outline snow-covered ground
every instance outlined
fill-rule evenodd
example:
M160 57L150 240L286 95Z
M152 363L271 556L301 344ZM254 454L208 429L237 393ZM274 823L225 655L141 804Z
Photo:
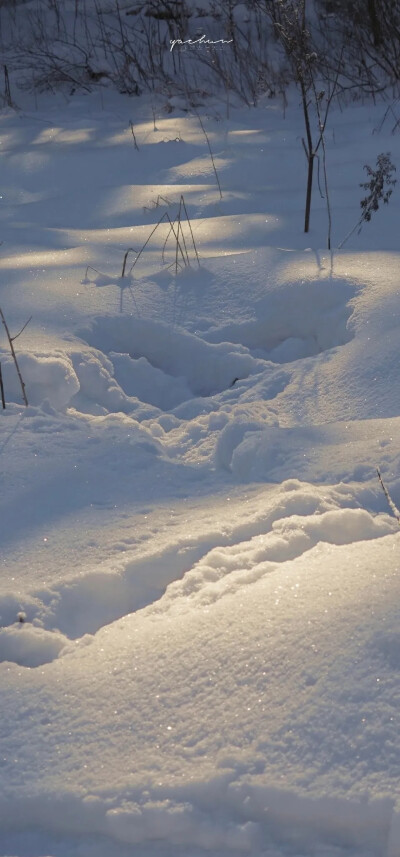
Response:
M0 304L13 336L33 317L14 343L30 404L25 408L3 327L0 350L7 409L0 412L1 490L0 669L1 680L0 857L205 857L246 853L261 857L400 857L400 626L399 529L377 480L377 466L395 501L400 502L400 304L398 192L340 251L326 251L327 209L315 186L310 235L302 234L305 175L301 117L295 92L284 115L281 102L266 100L253 110L209 104L202 110L222 188L221 200L207 146L196 115L157 102L155 131L150 99L128 99L104 89L102 93L65 99L23 96L23 110L0 113ZM332 112L326 134L335 248L358 219L364 165L388 150L399 164L400 142L386 125L376 134L385 108L356 105ZM159 226L131 271L132 264L163 213L174 219L183 193L201 265L186 222L182 224L190 267L176 253L167 223ZM122 277L124 253L132 250Z

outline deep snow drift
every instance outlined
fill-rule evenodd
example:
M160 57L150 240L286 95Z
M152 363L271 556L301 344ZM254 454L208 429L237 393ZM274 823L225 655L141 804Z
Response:
M279 104L267 101L256 110L235 109L228 121L216 104L205 118L224 193L220 201L210 158L196 116L158 106L156 131L147 99L134 100L137 151L129 127L133 102L105 90L101 96L74 97L67 105L41 96L37 110L2 111L0 303L13 334L34 316L15 344L30 404L26 409L4 333L0 349L7 408L0 413L1 497L0 663L2 714L0 758L0 855L18 857L224 855L400 856L399 621L399 532L376 477L376 466L399 503L400 349L397 196L342 251L326 252L326 204L315 193L311 235L301 233L305 167L296 97L285 118ZM400 142L388 133L371 134L381 117L380 108L358 107L332 114L328 151L336 246L357 219L362 166L389 148L395 161ZM201 262L199 267L184 223L190 265L179 265L167 225L160 226L132 270L121 271L125 252L131 246L130 266L163 212L175 218L183 192Z

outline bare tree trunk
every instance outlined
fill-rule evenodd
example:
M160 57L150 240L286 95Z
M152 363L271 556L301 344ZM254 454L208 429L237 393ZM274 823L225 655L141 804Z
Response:
M314 150L309 113L309 104L307 98L307 92L303 77L300 81L302 99L302 104L306 133L306 144L303 139L303 145L306 153L308 168L306 198L305 211L304 232L308 233L309 229L313 181L314 159L315 154Z
M307 183L306 198L305 211L304 232L307 233L309 232L310 217L311 206L312 190L313 181L314 159L314 154L311 153L308 157L308 168Z
M382 32L377 10L376 4L376 0L368 0L368 12L372 34L373 34L374 46L379 47L382 43Z
M4 65L4 95L5 101L8 107L12 107L13 105L11 94L9 78L8 70L7 65Z

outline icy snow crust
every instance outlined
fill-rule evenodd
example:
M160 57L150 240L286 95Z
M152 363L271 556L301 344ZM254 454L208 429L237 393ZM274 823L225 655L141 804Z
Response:
M18 378L3 335L0 354L8 408L0 413L1 491L0 670L0 856L7 857L146 857L221 857L241 853L271 857L396 857L400 856L399 621L399 532L376 478L376 465L399 504L400 418L398 204L396 195L344 252L327 253L324 202L315 195L310 236L301 234L304 175L300 117L295 99L285 119L279 105L269 101L256 110L234 109L229 122L212 103L205 118L223 189L220 202L205 142L195 116L158 105L155 132L150 102L135 99L136 151L129 126L133 102L106 91L101 96L76 97L68 104L40 96L37 111L1 112L1 207L0 304L14 333L33 315L32 321L15 343L30 402L23 408ZM381 117L380 108L333 112L328 151L336 245L357 218L362 165L389 148L396 163L398 137L371 134ZM139 250L164 210L175 216L181 192L185 197L201 262L175 273L175 253L165 231L157 232L133 270L121 277L123 256L129 246Z

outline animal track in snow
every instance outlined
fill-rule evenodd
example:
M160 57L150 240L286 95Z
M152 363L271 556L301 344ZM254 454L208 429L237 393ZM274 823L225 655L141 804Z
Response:
M214 345L191 333L158 322L126 316L104 316L95 318L90 326L77 331L78 335L97 351L98 360L103 358L103 374L105 369L128 397L142 401L162 410L169 410L192 398L214 396L229 388L239 380L261 372L265 367L265 363L253 357L245 346L223 342ZM84 384L88 395L94 383L86 385L81 366L76 368L80 382Z
M343 544L382 537L396 531L396 521L385 514L374 517L362 509L338 508L327 493L307 492L307 487L293 481L282 485L283 493L264 514L249 521L240 521L224 533L213 530L189 537L184 532L156 554L133 558L116 570L105 569L85 573L46 590L33 593L17 605L5 596L0 601L0 614L5 625L0 631L0 659L35 668L68 652L69 641L93 634L102 627L126 615L148 607L151 611L164 612L176 606L183 610L189 600L204 606L251 583L315 547L320 542ZM17 606L23 607L27 617L27 623L16 624Z

